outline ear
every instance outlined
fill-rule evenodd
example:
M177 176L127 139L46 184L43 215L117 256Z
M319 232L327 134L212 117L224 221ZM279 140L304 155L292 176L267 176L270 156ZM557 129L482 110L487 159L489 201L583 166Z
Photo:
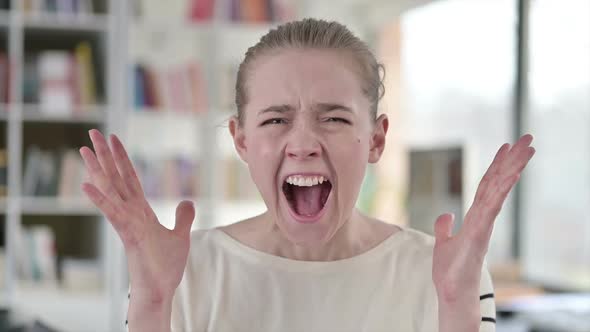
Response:
M245 142L245 137L243 129L240 125L237 117L233 115L229 121L229 130L233 139L235 149L239 155L242 160L247 163L246 152L247 150Z
M370 142L369 161L370 163L374 163L378 162L384 150L385 146L385 139L389 124L387 116L385 114L381 114L375 122L372 135Z

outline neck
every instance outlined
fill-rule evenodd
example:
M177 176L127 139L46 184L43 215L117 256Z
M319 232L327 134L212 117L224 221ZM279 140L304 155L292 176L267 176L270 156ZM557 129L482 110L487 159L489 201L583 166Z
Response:
M373 220L363 215L355 209L349 219L344 222L328 240L320 244L314 245L302 245L296 244L288 240L274 222L265 219L266 230L262 232L264 240L259 243L261 250L270 254L296 260L309 261L331 261L349 258L360 254L368 250L382 240L383 232L375 232L376 222Z

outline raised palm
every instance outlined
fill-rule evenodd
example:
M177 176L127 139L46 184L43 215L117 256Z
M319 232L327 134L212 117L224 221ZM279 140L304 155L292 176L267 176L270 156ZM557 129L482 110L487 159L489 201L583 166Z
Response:
M110 138L111 148L102 134L94 129L89 132L94 147L95 153L89 147L81 147L80 152L90 178L90 183L82 183L82 189L89 198L104 214L113 226L123 243L127 257L130 280L134 293L145 297L149 301L156 301L172 294L180 282L187 260L190 243L190 230L195 214L194 205L189 201L182 201L177 207L175 228L170 230L161 225L146 199L136 172L120 140L113 134Z
M474 305L478 303L478 294L484 258L487 252L495 220L509 192L519 179L521 173L536 151L530 145L533 139L532 135L528 134L521 137L512 147L507 143L501 146L492 163L483 177L479 185L472 205L465 216L463 225L456 235L452 234L453 217L450 213L439 216L435 224L435 241L432 272L439 299L448 302L467 301Z

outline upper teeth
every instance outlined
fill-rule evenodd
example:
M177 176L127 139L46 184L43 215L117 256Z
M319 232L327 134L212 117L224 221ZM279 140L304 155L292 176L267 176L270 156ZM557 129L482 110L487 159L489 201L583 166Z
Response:
M319 184L321 184L325 181L328 181L322 176L309 176L291 175L293 176L289 176L286 180L287 183L298 186L311 186Z

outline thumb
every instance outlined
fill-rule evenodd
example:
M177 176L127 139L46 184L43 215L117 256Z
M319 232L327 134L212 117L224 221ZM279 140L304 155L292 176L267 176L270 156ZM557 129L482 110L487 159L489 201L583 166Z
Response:
M434 230L436 241L446 240L452 236L452 230L454 222L454 214L450 213L441 214L437 219L435 223Z
M189 233L195 217L195 210L193 201L184 200L179 203L176 209L176 219L175 224L174 231L180 234L187 234Z

